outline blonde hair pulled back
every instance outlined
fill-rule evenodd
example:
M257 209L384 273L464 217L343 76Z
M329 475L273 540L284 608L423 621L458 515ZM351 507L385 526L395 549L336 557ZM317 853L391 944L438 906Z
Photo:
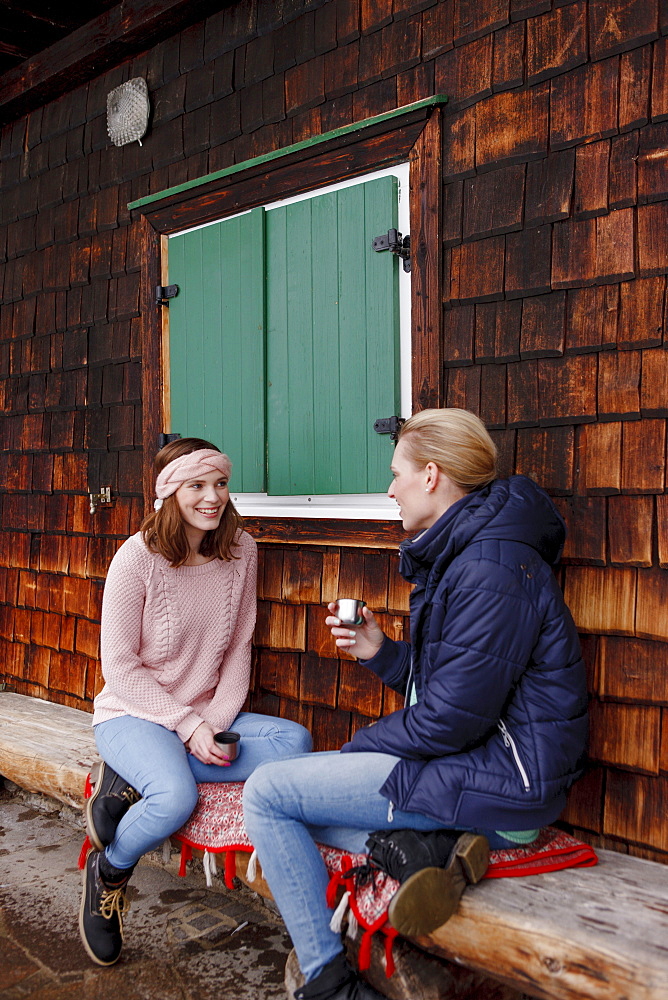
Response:
M497 449L482 421L471 412L457 408L436 408L422 410L405 421L397 438L404 443L405 453L416 468L422 469L430 462L434 463L450 480L467 493L486 485L497 477Z

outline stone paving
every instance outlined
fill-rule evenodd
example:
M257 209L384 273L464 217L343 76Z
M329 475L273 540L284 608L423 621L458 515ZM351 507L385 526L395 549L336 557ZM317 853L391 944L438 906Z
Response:
M51 801L19 792L0 790L0 999L5 1000L197 1000L285 1000L284 968L291 945L282 923L275 913L245 887L234 893L225 889L220 876L215 877L216 889L207 889L199 864L185 880L177 875L176 855L166 867L156 859L142 861L135 871L128 894L132 907L125 921L125 948L119 963L106 969L92 963L81 945L77 926L82 876L76 864L84 835L80 815Z

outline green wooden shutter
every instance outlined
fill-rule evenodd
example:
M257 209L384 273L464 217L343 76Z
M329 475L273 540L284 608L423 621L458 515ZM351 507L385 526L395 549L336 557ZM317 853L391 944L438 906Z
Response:
M357 493L379 492L387 489L392 449L388 438L374 433L373 421L399 412L399 346L398 259L389 253L376 253L371 246L374 237L397 225L397 179L389 176L266 212L267 373L267 427L268 493L278 495Z
M230 456L233 464L232 486L235 491L260 492L265 490L265 366L264 211L261 207L250 213L170 238L168 263L169 281L179 285L179 294L170 303L170 389L172 430L184 436L198 436L212 441Z

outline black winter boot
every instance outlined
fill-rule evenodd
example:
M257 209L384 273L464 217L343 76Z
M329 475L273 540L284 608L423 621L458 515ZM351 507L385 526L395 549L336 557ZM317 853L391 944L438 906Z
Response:
M101 871L103 852L92 850L87 855L83 881L83 892L80 910L79 927L81 938L89 957L97 964L105 966L114 964L120 957L123 941L123 917L131 907L125 898L125 891L134 867L130 869L115 869L106 862L107 874Z
M409 830L386 830L372 833L366 843L372 862L402 884L390 902L388 909L388 921L401 935L413 937L427 934L446 923L456 910L461 896L467 884L478 883L486 872L489 862L489 846L485 837L461 831L443 830L424 832Z
M93 795L86 801L86 832L93 846L100 851L112 842L119 822L131 806L141 798L138 792L116 773L106 762L102 761L98 767L97 776L91 779L94 785Z
M387 1000L384 996L360 979L348 963L345 954L341 952L325 966L317 976L294 993L295 1000Z

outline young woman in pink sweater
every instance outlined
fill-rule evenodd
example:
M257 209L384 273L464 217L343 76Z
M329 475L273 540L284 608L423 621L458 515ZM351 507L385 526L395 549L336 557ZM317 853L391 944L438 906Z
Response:
M260 763L310 751L312 738L306 729L290 721L241 711L249 689L252 638L256 617L257 549L229 498L230 459L207 441L188 437L168 443L156 456L156 509L120 548L111 563L104 590L101 625L101 660L105 686L95 699L93 721L97 746L103 760L87 810L87 830L92 846L86 861L79 925L84 947L94 963L111 966L120 956L123 939L122 918L128 907L124 893L133 870L141 855L158 847L188 819L197 801L197 782L245 780ZM241 736L234 760L214 739L215 734L232 728Z

